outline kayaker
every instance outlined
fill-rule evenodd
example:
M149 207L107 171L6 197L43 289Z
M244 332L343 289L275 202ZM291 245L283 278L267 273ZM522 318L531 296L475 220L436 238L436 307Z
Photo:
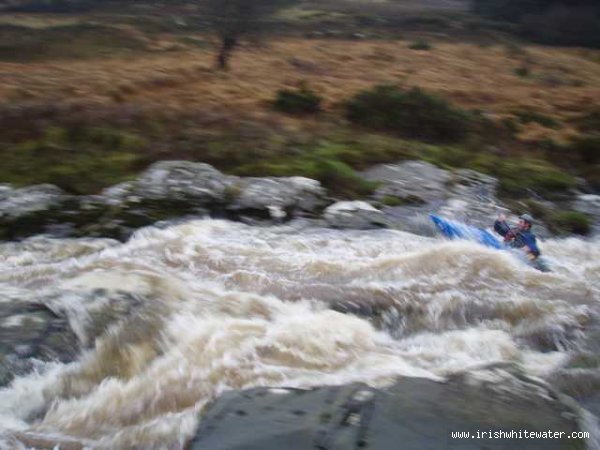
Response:
M540 251L537 245L536 237L531 231L534 221L531 215L527 214L520 215L517 227L511 228L506 222L506 217L504 214L500 214L494 225L494 230L504 238L505 243L514 248L519 248L524 250L530 260L536 260L540 255Z

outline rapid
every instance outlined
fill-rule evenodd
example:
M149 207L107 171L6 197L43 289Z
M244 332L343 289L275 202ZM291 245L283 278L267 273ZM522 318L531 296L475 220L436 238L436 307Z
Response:
M73 363L37 362L34 372L18 377L0 391L0 448L18 448L17 433L75 440L85 445L108 449L153 448L180 448L194 435L202 410L223 391L261 386L309 387L362 381L374 386L387 386L398 377L424 377L441 381L450 375L500 363L513 365L530 377L538 377L571 393L579 386L589 386L588 397L598 393L594 372L572 362L584 355L600 355L600 240L560 239L543 241L541 247L554 272L541 273L524 265L510 254L467 242L453 242L391 230L347 231L295 226L252 227L238 223L208 219L138 230L126 244L106 239L50 239L38 237L15 243L0 244L0 302L37 301L65 314L84 351ZM124 302L136 305L97 336L91 333L93 314Z

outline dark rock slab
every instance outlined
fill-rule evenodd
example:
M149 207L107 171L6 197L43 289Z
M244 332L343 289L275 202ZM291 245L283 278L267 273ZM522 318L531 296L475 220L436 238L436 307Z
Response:
M93 347L96 339L104 334L112 325L129 318L137 313L143 305L143 300L126 292L95 289L84 292L69 292L70 297L75 295L76 301L64 304L59 296L43 298L40 302L23 301L11 299L0 302L0 387L7 385L16 377L27 374L37 367L42 367L45 362L56 361L66 363L74 361L82 350Z
M58 315L42 303L14 301L0 302L0 386L6 385L15 377L28 372L33 369L37 361L55 361L68 362L73 360L79 351L77 339L66 318Z
M575 410L542 386L533 382L521 381L520 389L503 390L493 385L458 377L444 383L416 378L403 378L390 388L378 391L362 384L318 388L310 390L258 388L240 392L228 392L218 399L203 417L197 435L188 445L188 450L210 449L215 450L259 450L357 449L362 448L383 450L462 449L565 449L584 448L583 441L562 439L496 439L482 438L452 439L451 432L469 432L477 437L477 432L548 431L570 433L579 429Z

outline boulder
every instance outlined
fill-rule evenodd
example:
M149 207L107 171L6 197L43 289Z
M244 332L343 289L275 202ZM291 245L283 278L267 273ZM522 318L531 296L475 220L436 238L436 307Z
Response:
M497 198L497 179L469 169L458 169L451 172L422 161L409 161L396 164L384 164L373 167L362 174L368 179L382 183L375 193L375 199L383 204L382 210L392 227L422 235L435 235L436 231L428 217L432 213L482 227L490 227L499 210L505 209Z
M162 221L188 216L195 217L207 215L212 208L221 208L227 197L227 190L231 183L231 179L208 164L183 161L162 161L151 166L135 180L118 184L105 189L100 195L80 197L80 209L90 220L78 224L76 235L109 237L125 240L138 228Z
M584 213L590 216L592 220L592 234L600 234L600 195L588 194L581 194L577 196L575 201L573 205L576 210Z
M375 193L375 198L379 200L389 197L395 197L401 199L405 199L410 203L433 203L445 200L447 196L447 185L452 179L451 174L429 163L421 161L409 161L397 164L384 164L375 166L361 174L368 180L382 183Z
M280 177L258 178L251 177L237 179L229 188L230 202L227 206L228 212L263 215L267 218L278 220L295 217L314 216L316 212L323 208L327 201L325 197L326 193L318 181L302 177Z
M385 215L379 210L367 202L361 201L341 201L327 207L324 212L324 218L329 226L336 228L366 229L386 227L387 223Z
M133 183L117 185L104 193L111 199L122 195L130 201L134 201L138 198L152 200L179 200L194 201L201 205L205 205L224 202L227 187L231 184L228 177L208 164L184 161L162 161L152 165Z
M59 187L49 184L41 184L20 188L15 188L5 185L0 186L0 219L5 220L8 218L18 218L24 215L51 209L62 203L66 199L66 195Z
M453 181L449 187L449 197L439 210L440 215L450 218L467 222L473 225L481 227L490 227L493 219L497 216L500 205L500 201L496 198L498 181L496 178L468 169L459 169L453 172Z
M47 361L56 360L64 362L72 361L79 351L76 337L66 318L57 314L42 303L13 300L0 302L0 387L6 385L15 377L28 372L34 368L38 361Z
M13 239L45 232L53 225L62 223L63 210L68 209L67 203L73 199L59 188L50 184L42 184L20 188L15 188L5 185L0 186L0 239Z
M39 365L49 361L71 362L77 358L81 350L93 347L96 339L104 334L109 327L118 322L131 318L144 304L141 298L123 291L94 288L65 290L59 295L45 296L38 301L23 301L13 298L5 298L0 301L0 387L9 383L14 377L26 374Z
M491 372L496 381L488 383L476 377L460 376L443 383L421 378L401 378L390 388L379 390L360 384L314 388L310 390L261 388L223 394L203 415L198 432L187 448L191 450L205 449L218 450L264 450L284 448L288 450L368 448L382 450L401 448L405 450L443 449L568 449L586 445L582 440L547 438L534 439L516 436L512 438L498 439L477 436L478 432L518 432L524 430L531 432L564 432L565 436L579 429L576 407L533 380L511 379L510 389L496 389L493 385L503 374L499 371ZM452 432L471 433L471 438L452 438Z

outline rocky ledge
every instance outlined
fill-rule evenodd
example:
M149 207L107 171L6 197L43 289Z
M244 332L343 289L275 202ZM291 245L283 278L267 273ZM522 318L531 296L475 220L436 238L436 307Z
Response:
M499 367L453 377L445 382L416 378L401 378L390 388L379 390L360 384L316 388L311 390L258 388L240 392L229 392L219 397L203 416L197 434L186 449L238 450L263 450L284 448L288 450L369 448L381 450L392 449L514 449L561 449L586 448L584 439L567 439L572 432L580 430L578 407L570 400L554 393L540 382L510 373L510 369ZM510 437L496 439L480 433L504 433ZM452 438L452 432L470 433L469 438ZM524 437L523 432L540 433L538 438Z
M478 225L489 226L491 219L501 210L509 211L497 197L497 179L469 170L447 171L422 161L408 161L396 164L377 165L362 174L365 178L378 184L378 188L370 198L357 202L337 201L329 197L318 181L301 177L238 177L226 175L207 164L182 161L162 161L151 166L135 180L110 187L98 195L84 196L69 195L53 185L41 185L19 188L4 185L0 186L0 240L13 240L39 234L61 237L108 237L126 240L135 229L160 222L189 217L216 217L242 221L252 224L272 224L300 218L312 220L323 226L361 229L390 227L421 234L429 234L433 231L427 216L432 212ZM600 232L600 196L574 191L564 197L559 205L539 198L539 204L548 211L566 209L582 211L591 219L593 233ZM542 225L536 228L542 238L552 234Z

